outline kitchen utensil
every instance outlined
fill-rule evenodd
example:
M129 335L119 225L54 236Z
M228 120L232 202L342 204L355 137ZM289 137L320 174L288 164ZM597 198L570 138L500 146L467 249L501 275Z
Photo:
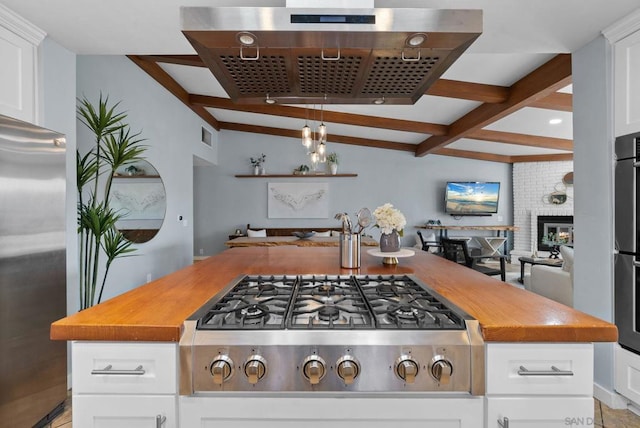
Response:
M359 228L357 232L355 233L360 234L361 234L365 228L371 225L372 221L372 217L371 213L369 209L365 207L360 209L357 214Z
M349 217L348 213L337 213L334 217L334 218L342 221L343 225L342 226L344 235L345 234L351 234L352 232L352 223Z

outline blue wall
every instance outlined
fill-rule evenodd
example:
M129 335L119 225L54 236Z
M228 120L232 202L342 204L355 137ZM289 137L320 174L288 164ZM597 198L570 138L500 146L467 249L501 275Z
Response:
M220 137L218 166L196 167L194 175L194 207L195 223L194 255L209 255L225 249L224 243L236 228L246 229L247 223L258 226L285 227L339 226L340 222L332 217L338 212L348 212L355 221L355 213L364 206L372 210L388 201L402 211L407 220L403 245L414 245L415 225L423 224L430 219L439 219L445 224L512 224L512 208L511 165L500 163L432 155L416 159L413 153L332 143L328 142L328 152L336 151L340 156L339 173L357 173L356 178L235 178L235 174L252 174L249 158L258 156L263 152L266 156L266 173L289 174L302 163L309 163L299 139L295 139L222 130ZM329 186L329 217L324 219L267 219L267 184L271 182L326 182ZM444 213L444 187L447 180L501 181L499 214L488 217L463 217L458 220ZM370 229L371 235L379 236L378 229Z

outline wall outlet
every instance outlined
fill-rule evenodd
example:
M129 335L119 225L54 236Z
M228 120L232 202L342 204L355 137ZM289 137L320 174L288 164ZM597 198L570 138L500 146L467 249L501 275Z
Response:
M199 255L203 255L204 251L201 247L199 250Z
M497 219L499 222L503 221L503 216L499 215L498 217L497 215Z
M151 273L147 273L146 277L146 281L147 283L151 282L152 278Z

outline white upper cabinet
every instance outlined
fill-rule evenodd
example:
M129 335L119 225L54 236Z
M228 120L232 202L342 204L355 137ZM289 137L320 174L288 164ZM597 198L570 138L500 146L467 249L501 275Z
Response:
M614 46L614 99L615 133L616 137L640 131L640 8L637 11L629 15L604 31L604 35Z
M5 115L32 123L37 123L37 94L38 46L45 37L45 33L8 9L0 4L0 114Z

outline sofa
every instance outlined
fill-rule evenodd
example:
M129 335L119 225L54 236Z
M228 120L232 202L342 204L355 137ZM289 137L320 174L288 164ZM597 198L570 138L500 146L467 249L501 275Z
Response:
M562 268L543 265L535 265L531 267L531 273L524 276L524 285L525 289L571 307L573 306L573 273L574 251L572 247L564 246L560 246L560 253L563 261Z

